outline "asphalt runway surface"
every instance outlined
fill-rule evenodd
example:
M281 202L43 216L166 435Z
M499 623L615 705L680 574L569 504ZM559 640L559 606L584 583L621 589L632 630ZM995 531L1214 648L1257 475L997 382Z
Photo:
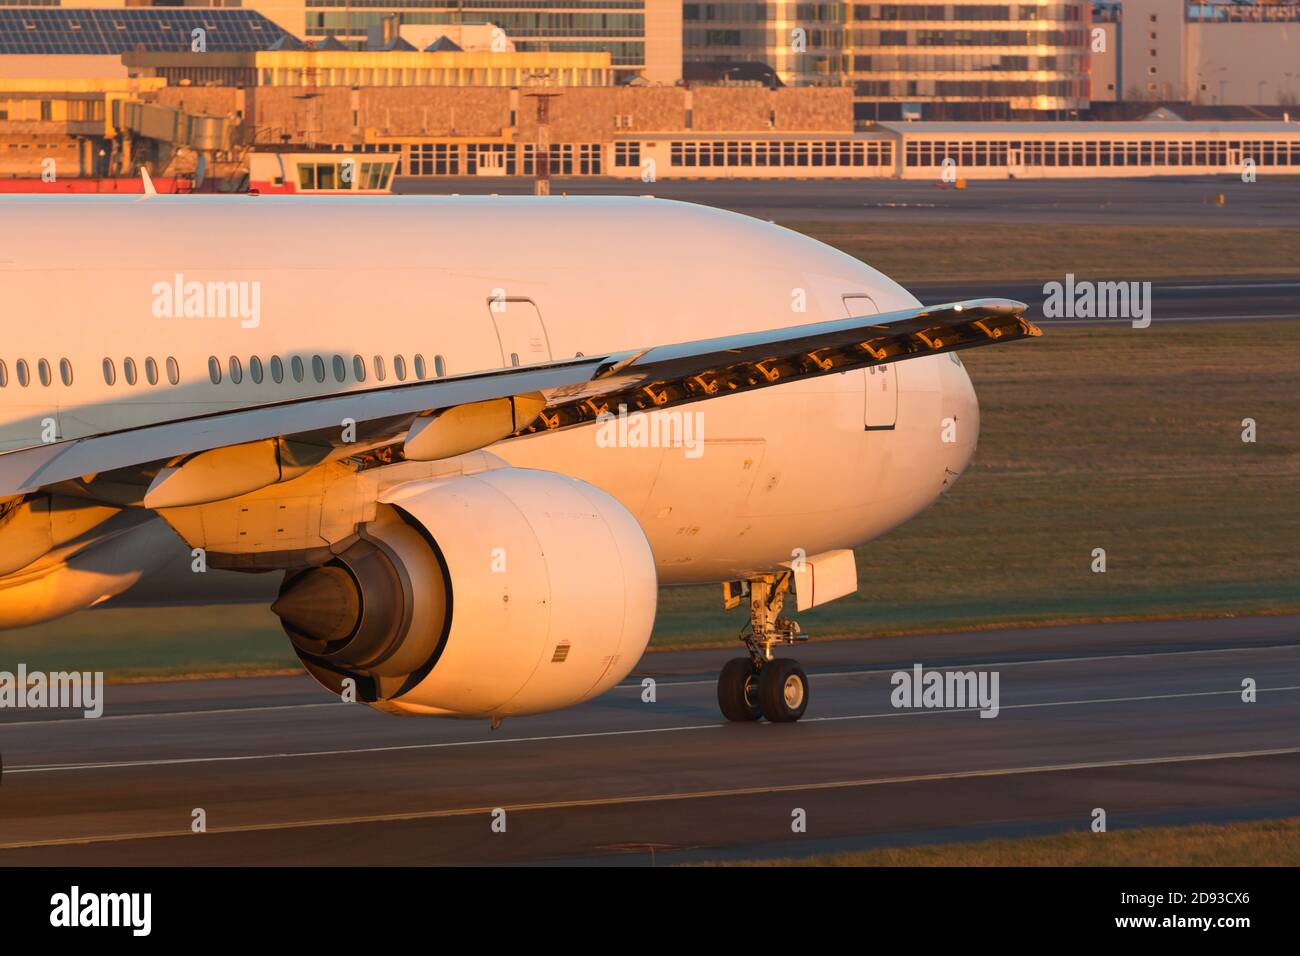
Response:
M1300 319L1300 277L1257 278L1184 278L1151 281L1150 316L1152 325L1192 322L1290 321ZM923 303L930 305L969 299L991 297L1013 299L1027 304L1026 318L1048 327L1081 325L1131 328L1131 320L1119 318L1090 319L1044 318L1045 282L1003 281L908 284L907 288ZM1136 276L1077 276L1076 280L1129 282L1141 279ZM1055 281L1064 283L1064 275Z
M653 183L605 178L553 178L552 195L647 195L722 207L754 217L785 223L829 221L950 224L955 225L992 223L1098 225L1104 224L1205 227L1266 227L1295 228L1300 222L1300 182L1294 178L1261 176L1255 183L1243 183L1238 176L1166 177L1145 178L968 180L965 190L929 180L675 180L663 177ZM398 178L393 192L412 194L531 194L534 186L528 177ZM1225 204L1215 203L1221 193Z
M1088 830L1095 807L1106 810L1109 828L1273 818L1300 814L1300 616L1078 626L808 643L794 653L811 675L811 702L804 720L794 725L728 724L716 712L715 674L732 649L650 653L627 682L597 700L571 710L507 721L495 732L485 722L393 717L333 700L304 677L109 685L101 720L51 711L5 711L0 726L0 865L587 863L634 865L804 855L838 850ZM989 720L974 710L894 709L890 674L917 663L928 668L995 671L999 674L1000 714ZM191 833L194 809L206 812L207 833ZM1241 700L1246 677L1259 686L1256 703ZM655 701L643 701L644 677L655 680ZM796 812L805 813L806 833L791 831ZM496 809L504 810L505 833L492 830Z

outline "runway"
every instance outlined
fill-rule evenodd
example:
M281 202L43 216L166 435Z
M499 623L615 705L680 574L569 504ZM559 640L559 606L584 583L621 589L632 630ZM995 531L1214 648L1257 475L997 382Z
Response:
M1064 179L970 180L964 190L929 180L776 180L674 179L668 174L652 182L585 177L553 178L552 195L646 195L716 206L785 224L810 222L923 223L958 226L994 223L1095 225L1112 224L1157 226L1293 228L1300 219L1300 192L1291 178L1263 176L1251 184L1230 176ZM533 193L533 183L529 177L398 178L393 192L411 194L513 195Z
M1196 322L1293 321L1300 318L1300 278L1189 278L1152 281L1150 290L1151 320L1153 324ZM987 297L1010 298L1030 305L1025 315L1034 322L1047 326L1097 326L1130 327L1129 320L1112 318L1100 319L1043 318L1042 308L1046 295L1043 282L1010 281L908 284L908 290L923 303L931 305L960 300ZM1096 280L1100 277L1080 275L1079 280ZM1131 277L1117 275L1116 280L1128 281ZM1063 275L1055 281L1065 282Z
M809 643L794 653L811 675L811 704L798 725L729 725L716 712L714 677L730 648L648 654L630 680L601 698L569 711L508 721L494 733L486 723L396 718L332 700L304 677L109 685L104 718L89 721L65 712L4 711L0 716L0 865L572 863L643 865L717 859L804 855L837 850L1088 829L1095 808L1105 808L1110 830L1153 824L1228 821L1300 814L1300 616L1078 626ZM929 668L997 671L1001 712L990 720L971 710L910 710L891 707L891 674L919 663ZM1240 699L1244 678L1258 682L1257 702ZM195 808L206 813L206 834L190 832ZM655 680L654 702L643 700L645 677ZM807 832L792 832L792 819L802 809Z

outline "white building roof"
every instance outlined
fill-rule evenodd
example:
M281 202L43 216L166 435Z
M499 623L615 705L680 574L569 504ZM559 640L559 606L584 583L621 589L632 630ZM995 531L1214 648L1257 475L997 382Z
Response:
M1300 122L1214 120L1210 121L1138 121L995 122L940 122L936 121L880 122L877 126L899 134L978 134L1013 135L1082 134L1101 135L1175 133L1187 134L1228 132L1251 133L1300 134Z

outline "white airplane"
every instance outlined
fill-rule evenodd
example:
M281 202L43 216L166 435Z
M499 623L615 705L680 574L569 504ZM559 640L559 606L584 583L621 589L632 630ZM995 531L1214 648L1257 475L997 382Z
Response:
M0 201L0 301L6 328L0 352L0 628L32 625L113 599L182 554L189 582L172 596L202 601L208 568L284 575L274 609L305 668L325 687L392 713L500 719L570 706L599 695L626 677L645 651L656 614L657 586L722 582L727 605L749 604L746 654L727 663L718 682L719 707L729 720L797 721L809 701L805 672L773 649L804 637L782 609L791 590L801 611L857 590L852 550L927 508L967 466L978 439L978 404L957 350L1039 335L1017 302L987 299L927 307L875 269L798 233L737 214L653 198L418 197L145 197L6 197Z

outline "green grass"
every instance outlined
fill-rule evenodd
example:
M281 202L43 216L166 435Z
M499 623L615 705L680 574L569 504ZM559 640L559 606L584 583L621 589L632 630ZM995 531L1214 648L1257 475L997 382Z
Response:
M1074 226L1066 224L998 225L955 228L951 225L892 223L865 225L848 222L791 222L785 224L855 256L902 283L1062 278L1066 273L1120 279L1175 277L1292 275L1300 261L1300 229L1258 228L1188 228L1108 225Z
M143 609L114 608L85 611L43 624L0 634L0 669L11 669L21 660L31 669L51 671L68 669L104 671L109 679L119 680L139 677L194 676L263 673L300 667L278 622L267 606L225 605Z
M825 855L799 860L784 859L713 864L727 866L839 866L843 867L996 866L1300 866L1300 818L1217 826L1205 825L1137 829L1099 834L1087 832L1048 837L988 841Z

